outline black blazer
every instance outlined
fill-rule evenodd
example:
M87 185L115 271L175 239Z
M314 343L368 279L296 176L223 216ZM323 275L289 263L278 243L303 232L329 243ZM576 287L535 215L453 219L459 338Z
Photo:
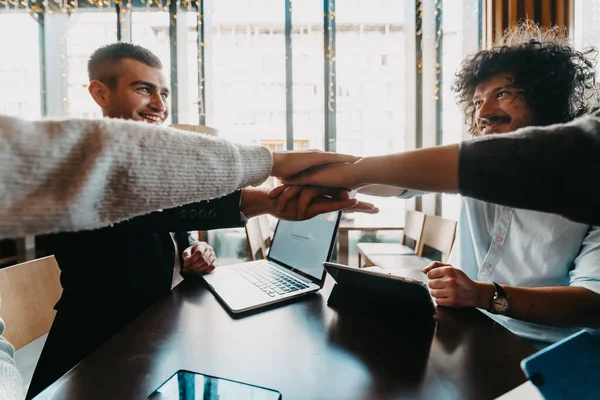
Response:
M103 343L159 298L170 292L174 267L175 249L169 232L176 232L176 240L180 253L191 244L187 231L237 227L243 226L239 206L241 192L237 191L226 197L153 213L98 230L50 235L38 238L38 245L49 254L54 254L60 268L63 293L56 306L57 314L36 369L28 397L35 395Z

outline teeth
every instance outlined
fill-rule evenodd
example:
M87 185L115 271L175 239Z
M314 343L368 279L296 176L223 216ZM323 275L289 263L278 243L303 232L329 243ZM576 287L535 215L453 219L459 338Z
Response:
M157 122L162 122L162 119L159 117L154 116L150 115L141 114L144 118Z

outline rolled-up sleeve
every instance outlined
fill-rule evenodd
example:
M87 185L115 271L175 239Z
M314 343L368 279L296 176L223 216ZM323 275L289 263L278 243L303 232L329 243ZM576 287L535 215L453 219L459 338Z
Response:
M579 254L574 261L575 268L569 273L570 286L583 287L600 294L600 227L596 226L591 226L582 242L582 246Z
M409 199L415 197L422 196L430 193L430 192L414 190L405 190L403 193L395 197L402 199Z

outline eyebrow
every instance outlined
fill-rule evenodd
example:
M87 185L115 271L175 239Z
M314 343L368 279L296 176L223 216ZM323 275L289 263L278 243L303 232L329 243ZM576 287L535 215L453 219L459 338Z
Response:
M140 80L136 80L138 81L134 81L129 85L131 86L142 85L147 86L154 90L158 89L157 85L154 84L146 81ZM169 89L165 87L161 87L161 92L165 92L168 94L170 94L170 90Z
M511 88L517 88L517 86L513 83L508 83L508 84L498 87L495 88L488 92L491 94L495 94L504 89ZM475 101L480 98L480 96L479 98L475 92L472 99L472 101Z

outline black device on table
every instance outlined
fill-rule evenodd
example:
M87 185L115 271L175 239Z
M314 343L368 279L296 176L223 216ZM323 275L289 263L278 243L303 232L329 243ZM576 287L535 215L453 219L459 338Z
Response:
M369 270L369 268L362 269L334 263L325 262L324 267L336 282L328 301L329 306L359 311L395 316L405 315L420 319L431 320L436 312L435 304L426 284L428 278L422 271L413 269L399 270L394 270L389 273L375 272Z

